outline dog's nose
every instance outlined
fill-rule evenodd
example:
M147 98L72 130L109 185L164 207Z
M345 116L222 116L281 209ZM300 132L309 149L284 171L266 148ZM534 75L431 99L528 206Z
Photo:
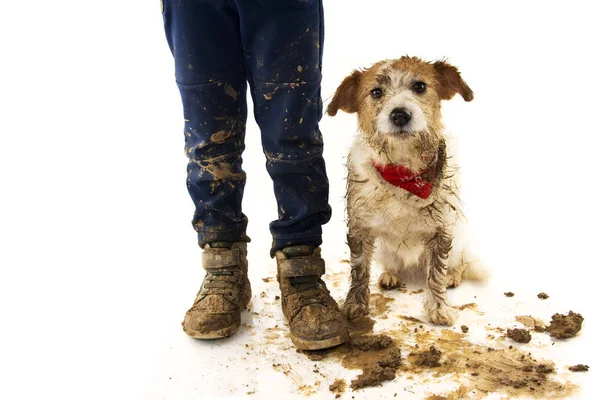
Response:
M410 113L405 109L403 108L396 108L391 111L390 117L394 125L400 127L404 126L410 121L411 117Z

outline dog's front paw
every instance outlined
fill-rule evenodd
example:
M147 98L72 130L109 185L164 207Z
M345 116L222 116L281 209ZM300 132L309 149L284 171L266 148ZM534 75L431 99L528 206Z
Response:
M458 316L458 311L448 306L445 305L434 309L428 312L428 319L434 324L439 325L452 326L457 318Z
M378 283L381 288L388 290L400 287L401 283L400 279L394 274L391 273L386 271L381 274L378 280Z
M369 313L368 304L360 304L355 301L349 301L347 300L342 307L342 311L348 320L352 320L361 317L367 316Z

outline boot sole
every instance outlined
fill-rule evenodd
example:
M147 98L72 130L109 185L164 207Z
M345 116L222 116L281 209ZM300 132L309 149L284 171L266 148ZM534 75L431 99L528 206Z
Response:
M331 338L320 340L306 340L292 336L291 338L293 343L298 349L303 350L322 350L338 346L344 343L348 340L348 334L342 334Z
M232 335L239 329L239 325L232 325L232 326L222 329L214 331L207 332L203 332L197 331L192 329L184 330L187 335L195 339L206 340L211 340L224 338Z

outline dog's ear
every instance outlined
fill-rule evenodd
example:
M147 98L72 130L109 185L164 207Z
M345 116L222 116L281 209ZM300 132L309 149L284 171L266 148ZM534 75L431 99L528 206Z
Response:
M346 77L337 89L333 98L327 108L327 114L331 116L335 116L338 110L342 110L348 113L354 113L358 111L358 105L357 92L362 72L355 70L352 74Z
M436 61L434 65L436 76L439 86L438 94L442 100L451 100L457 92L468 102L474 99L473 91L470 88L462 78L457 68L443 61Z

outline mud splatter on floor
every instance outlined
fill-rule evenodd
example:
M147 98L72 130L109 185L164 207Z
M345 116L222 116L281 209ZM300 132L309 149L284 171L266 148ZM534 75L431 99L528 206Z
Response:
M463 325L461 326L461 330L463 333L467 333L469 331L469 327L465 325Z
M379 386L382 382L395 379L396 371L401 366L401 350L388 335L369 335L351 334L349 342L335 348L321 351L298 351L313 361L320 361L330 357L340 361L343 366L348 369L359 369L363 371L358 377L351 382L350 387L354 390L361 388L372 386Z
M412 356L411 360L413 364L420 366L424 366L433 368L441 366L440 361L442 353L432 345L429 349L421 352L414 352L409 354L409 358Z
M344 282L348 281L349 277L349 273L345 271L341 271L343 272L332 273L328 273L324 275L324 279L328 286L329 285L330 285L335 288L339 287Z
M537 295L537 296L539 299L543 299L544 300L549 298L549 295L543 292L542 292Z
M366 387L377 386L381 385L383 381L393 380L396 375L396 371L401 365L401 349L395 345L390 337L385 335L374 335L372 336L361 336L351 337L350 344L350 353L343 358L342 363L343 366L350 369L362 369L363 372L355 379L351 381L350 387L354 390Z
M370 294L369 307L369 314L375 317L380 316L386 313L390 308L389 304L395 300L392 298L383 296L383 295L378 293Z
M584 318L580 314L569 311L568 315L558 314L558 313L553 315L550 325L545 329L552 337L562 339L574 337L581 329Z
M466 399L469 392L468 388L462 385L459 388L443 396L437 395L432 395L426 398L426 400L453 400Z
M421 320L414 317L401 315L398 317L404 320L417 323L422 324L425 322Z
M320 381L314 382L304 377L304 382L298 379L300 369L295 372L290 367L313 370L318 378L330 383L331 396L341 397L347 387L356 390L366 387L380 385L399 376L419 384L445 379L460 382L462 386L450 393L431 394L430 399L482 399L490 393L497 393L508 398L526 396L541 399L569 397L578 387L568 382L561 382L565 375L558 376L553 363L509 345L505 340L506 329L487 324L484 328L494 334L494 348L467 340L469 330L467 326L448 329L432 326L415 317L389 314L393 299L375 293L371 298L371 316L349 322L350 338L349 342L335 348L321 351L296 351L301 356L298 364L282 363L273 366L291 379L301 393L308 396L319 392ZM322 365L334 362L349 370L360 370L359 375L354 379L341 380L341 375L324 376L320 374L316 364L305 364L311 362L325 361ZM531 316L518 316L514 319L524 326L528 335L533 329L545 331L546 327L544 322ZM384 334L372 334L376 319L381 321L382 317L397 318L397 322L386 330ZM268 331L271 344L279 344L283 341L290 342L285 336L287 331L281 332L276 325ZM476 303L469 303L457 308L464 310L477 310ZM561 316L577 322L577 313ZM475 333L475 325L469 324Z
M516 315L515 320L523 325L528 328L533 329L537 332L544 332L546 329L546 325L542 320L535 318L531 316L517 316Z
M507 337L518 343L529 343L531 340L531 335L528 330L524 329L507 329Z
M458 307L459 311L460 309L461 311L466 309L471 310L476 310L477 308L477 304L475 303L469 303L459 306Z
M364 334L367 333L372 332L374 326L376 321L367 316L365 317L361 317L353 320L349 322L349 331L352 333L360 333Z
M477 392L474 396L481 399L489 392L503 393L513 397L525 395L540 398L559 398L568 396L576 389L575 385L568 383L564 384L553 379L549 374L554 370L553 363L548 361L535 359L529 354L515 348L499 349L494 349L467 341L463 334L447 329L440 330L420 330L411 338L405 338L414 340L414 349L408 357L409 362L400 368L401 373L419 373L432 369L425 363L419 363L419 354L428 353L434 360L439 356L439 366L433 368L437 376L449 375L463 383L466 389ZM423 348L429 349L424 352L417 350ZM393 338L398 334L392 334Z
M345 391L347 387L347 382L343 379L338 378L329 386L329 390L335 394L336 394L335 398L339 398Z
M577 364L577 365L569 367L568 369L573 372L588 372L589 370L589 366L581 364Z
M506 292L503 294L507 297L514 297L514 293L512 292Z

